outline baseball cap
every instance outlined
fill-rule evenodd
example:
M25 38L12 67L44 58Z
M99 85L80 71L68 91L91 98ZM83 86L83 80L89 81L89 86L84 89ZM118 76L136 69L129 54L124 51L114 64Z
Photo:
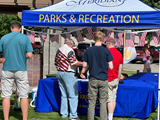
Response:
M108 38L107 38L106 42L115 43L115 42L114 38L110 37Z

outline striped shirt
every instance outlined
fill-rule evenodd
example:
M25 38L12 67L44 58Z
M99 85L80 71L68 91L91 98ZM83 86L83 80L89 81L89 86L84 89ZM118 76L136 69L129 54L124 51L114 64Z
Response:
M57 50L55 58L55 65L57 69L57 70L66 71L70 71L75 72L76 68L76 66L73 66L74 64L78 62L76 58L75 54L72 48L68 47L69 46L65 44Z

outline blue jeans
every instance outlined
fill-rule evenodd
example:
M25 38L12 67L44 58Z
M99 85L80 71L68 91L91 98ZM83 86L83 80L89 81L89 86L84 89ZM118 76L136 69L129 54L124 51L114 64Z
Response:
M69 118L74 118L78 117L77 114L78 98L78 83L74 75L74 73L69 73L61 71L57 71L57 74L59 86L61 93L61 104L60 113L61 113L63 118L69 117L68 116L68 101L69 99L69 103L70 111Z

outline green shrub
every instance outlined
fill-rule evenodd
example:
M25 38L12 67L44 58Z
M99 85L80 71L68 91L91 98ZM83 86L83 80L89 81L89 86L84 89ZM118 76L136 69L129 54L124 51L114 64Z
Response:
M56 74L49 74L45 76L48 78L51 77L56 77L58 75Z

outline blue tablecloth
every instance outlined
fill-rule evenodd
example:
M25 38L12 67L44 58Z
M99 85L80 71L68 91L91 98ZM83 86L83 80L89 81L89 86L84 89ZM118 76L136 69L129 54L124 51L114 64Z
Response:
M127 78L127 80L133 79L136 80L145 82L152 85L155 85L155 90L157 94L158 97L158 85L159 73L140 73L139 75L135 74Z
M157 73L141 73L138 75L139 74L135 74L129 77L127 77L127 79L131 79L140 80L144 80L154 82L158 82L159 74Z
M136 74L132 76L125 80L124 79L124 84L119 84L118 88L117 93L116 107L114 112L114 116L120 116L124 117L127 116L132 117L136 117L142 119L143 119L149 116L152 111L158 106L158 99L157 94L158 96L158 74L156 73L147 73L143 74L144 73L137 75ZM57 78L53 77L50 78L42 79L39 82L36 100L36 107L35 111L38 112L49 112L60 111L61 95L58 84ZM79 93L78 114L87 114L88 102L87 89L88 91L88 81L78 81ZM99 108L100 110L99 101L99 97L97 96L95 115L99 115Z

